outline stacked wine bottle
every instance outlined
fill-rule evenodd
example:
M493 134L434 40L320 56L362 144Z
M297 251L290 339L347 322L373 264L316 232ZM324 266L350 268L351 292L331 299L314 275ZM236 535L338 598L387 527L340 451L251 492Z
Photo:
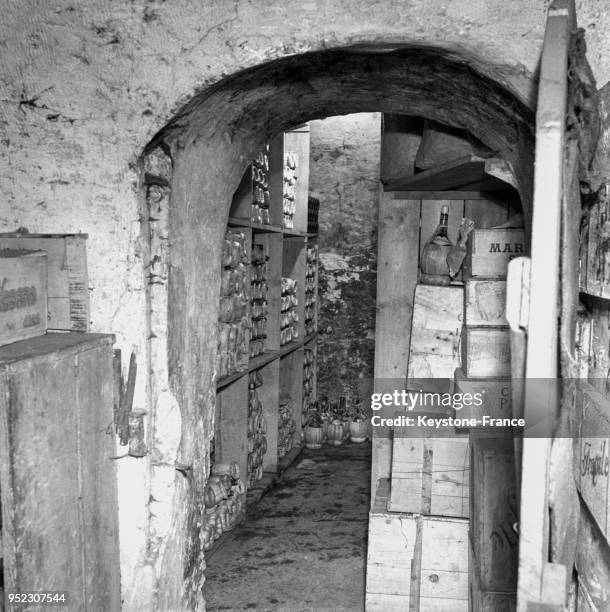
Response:
M267 298L268 294L267 275L268 256L263 244L253 244L252 251L251 280L251 317L252 323L250 345L250 357L252 358L264 352L265 348L265 342L267 335Z
M234 460L226 463L212 464L211 473L204 489L203 500L205 508L203 530L203 546L205 550L210 550L215 540L219 538L223 532L231 530L239 521L243 515L245 507L245 499L246 487L241 477L238 464Z
M230 228L226 234L223 246L218 331L218 346L216 368L217 374L219 378L247 369L249 354L250 326L248 290L247 286L249 258L246 247L246 237L244 233Z
M280 344L283 345L299 338L298 325L299 316L298 314L297 281L293 279L283 277L281 283L281 302L280 325Z
M256 481L261 479L263 475L263 460L264 456L267 451L266 428L266 421L263 414L263 407L259 397L257 389L262 386L263 382L262 372L258 371L250 372L249 379L248 420L247 447L248 452L247 463L247 489L252 488Z
M294 216L296 208L296 190L297 176L296 172L297 166L297 154L293 153L286 153L283 177L283 228L290 229L294 228Z
M317 306L316 289L316 282L318 259L318 247L315 245L307 248L307 257L305 285L305 335L308 336L316 331L316 310Z
M294 406L291 398L280 398L278 426L278 458L282 458L293 448L294 442L294 435L296 431L296 422L294 416Z
M314 351L310 349L304 349L303 370L303 396L302 417L303 429L306 426L310 413L313 409L314 405L314 387L315 365L315 358Z
M267 225L271 223L270 213L269 172L269 163L268 159L269 147L267 144L264 149L258 153L252 164L252 182L253 186L251 214L251 221L255 223Z

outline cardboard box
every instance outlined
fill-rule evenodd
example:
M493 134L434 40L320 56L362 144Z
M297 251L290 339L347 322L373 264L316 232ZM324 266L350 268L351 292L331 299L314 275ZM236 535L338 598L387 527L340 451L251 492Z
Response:
M89 331L89 297L86 252L86 234L26 234L10 233L0 235L0 248L42 250L47 252L48 270L48 330Z
M369 531L366 579L366 612L389 612L416 609L420 612L468 612L468 519L425 517L387 511L388 483L386 479L379 482L376 498L369 516ZM410 609L410 602L417 607Z
M510 331L508 327L493 328L489 327L470 327L464 326L462 334L462 368L466 377L472 378L487 377L510 377L511 373L510 344Z
M507 264L513 258L525 255L524 229L474 229L469 238L467 245L467 253L463 263L464 278L481 277L500 279L505 279L507 275Z
M470 279L465 282L465 325L470 326L509 326L506 317L506 281L489 279Z

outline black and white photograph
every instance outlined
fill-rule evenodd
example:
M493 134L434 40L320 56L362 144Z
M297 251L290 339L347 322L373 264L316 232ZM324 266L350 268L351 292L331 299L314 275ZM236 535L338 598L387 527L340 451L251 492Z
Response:
M610 612L610 0L0 0L0 612Z

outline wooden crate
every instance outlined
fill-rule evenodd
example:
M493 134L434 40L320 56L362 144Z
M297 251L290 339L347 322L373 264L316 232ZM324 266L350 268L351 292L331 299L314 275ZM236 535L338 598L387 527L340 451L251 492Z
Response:
M441 379L437 388L430 380L425 390L448 391L444 387L453 377L454 370L461 365L459 346L460 331L463 321L463 307L464 291L462 287L450 286L446 287L418 284L415 290L409 359L407 377L409 381L427 379ZM414 383L408 382L409 388L413 387Z
M89 296L86 253L86 234L28 234L6 233L0 235L0 248L42 250L47 252L48 262L48 329L53 330L87 331L89 327Z
M465 325L470 326L507 326L506 313L506 281L489 279L470 279L465 282Z
M509 377L511 373L510 344L510 337L509 328L471 327L464 326L462 334L462 367L465 375L470 378L487 377Z
M121 610L121 599L115 437L107 433L113 422L114 394L112 336L69 333L51 333L0 347L0 488L2 505L2 547L5 592L47 591L52 589L67 592L69 610Z
M601 393L585 381L579 381L579 388L577 400L577 425L580 435L577 441L578 449L577 465L575 467L576 484L584 502L606 540L610 542L610 428L610 406L607 395Z
M47 328L47 254L43 251L16 250L6 249L0 251L0 346L10 343L44 334Z
M524 229L475 229L470 235L467 245L467 253L463 264L464 278L479 277L502 279L506 279L508 262L513 258L525 255Z
M381 480L369 518L369 532L366 580L366 612L385 612L415 610L422 612L468 612L468 521L463 519L425 517L387 511L388 481Z
M468 437L453 433L449 436L440 438L408 437L393 437L391 486L388 510L395 512L407 512L438 516L467 518L469 514L469 460Z
M465 394L482 394L484 402L480 405L465 405L454 413L457 418L474 419L481 419L485 415L495 418L512 418L511 387L511 378L468 378L462 369L456 369L455 374L455 392Z
M510 593L516 591L518 567L518 535L512 527L518 520L518 514L513 441L511 437L501 437L497 434L471 436L471 479L470 538L476 563L471 572L477 572L480 589L486 591Z
M482 589L478 572L478 563L470 544L469 549L469 586L470 612L516 612L516 592L512 591L491 591Z

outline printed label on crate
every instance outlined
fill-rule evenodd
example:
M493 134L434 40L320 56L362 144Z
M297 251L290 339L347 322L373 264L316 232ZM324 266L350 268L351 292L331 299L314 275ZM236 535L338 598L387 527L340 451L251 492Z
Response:
M0 251L0 345L24 339L43 334L47 328L47 258L45 253L40 251L10 250Z

